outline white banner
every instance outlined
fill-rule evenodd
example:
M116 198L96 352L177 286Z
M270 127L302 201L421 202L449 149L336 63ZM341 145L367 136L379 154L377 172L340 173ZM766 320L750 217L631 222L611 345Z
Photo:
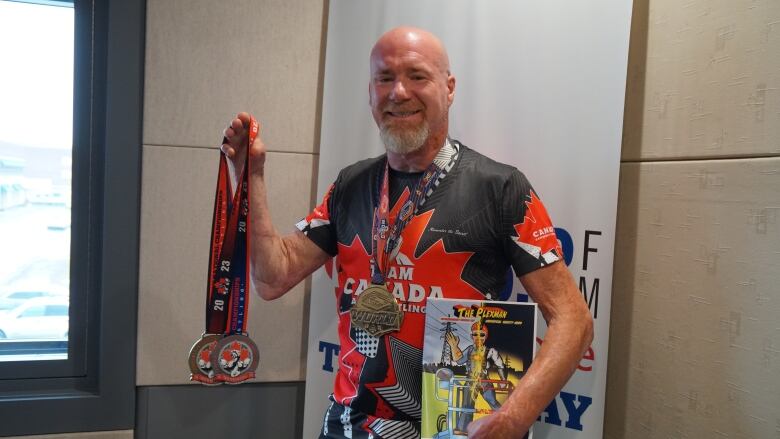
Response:
M595 340L573 377L535 424L534 438L601 438L603 425L614 238L625 84L631 11L631 0L546 1L490 0L395 0L391 1L331 0L329 9L318 189L320 199L341 168L357 160L382 154L383 150L368 106L369 53L378 36L397 25L421 26L439 36L449 51L452 72L457 80L454 104L450 116L450 136L492 158L515 166L526 174L551 215L571 270L595 319ZM317 438L338 363L338 342L334 283L322 269L313 275L307 368L304 438ZM526 300L520 285L514 286L516 300ZM537 330L542 338L546 328Z

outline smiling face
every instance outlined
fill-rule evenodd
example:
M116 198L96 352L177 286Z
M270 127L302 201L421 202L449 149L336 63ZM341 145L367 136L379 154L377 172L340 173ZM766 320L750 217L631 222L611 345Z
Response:
M369 85L369 101L374 119L380 131L380 135L388 151L400 154L410 154L426 145L437 147L442 146L448 130L448 110L454 98L455 79L449 72L449 65L446 53L438 39L428 32L412 28L395 28L381 37L371 52L371 77Z

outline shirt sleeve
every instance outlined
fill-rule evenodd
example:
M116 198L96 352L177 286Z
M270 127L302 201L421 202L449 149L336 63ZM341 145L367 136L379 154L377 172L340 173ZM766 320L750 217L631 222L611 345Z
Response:
M333 196L336 184L334 182L327 190L320 205L316 207L303 219L296 224L296 228L302 232L319 247L331 256L337 255L337 238L335 226L332 221L333 203Z
M506 253L515 272L518 277L562 259L563 255L560 244L555 233L554 227L544 206L527 179L520 171L515 170L504 185L501 202L502 210L501 215L502 239Z

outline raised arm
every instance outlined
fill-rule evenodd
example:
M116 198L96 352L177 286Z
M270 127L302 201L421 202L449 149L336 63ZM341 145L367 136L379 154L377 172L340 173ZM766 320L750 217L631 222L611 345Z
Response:
M564 263L560 261L524 275L520 279L526 290L538 305L548 325L545 339L532 364L504 405L495 413L471 423L468 429L470 439L516 439L530 428L539 415L570 378L593 338L593 324L591 315L572 277Z
M252 284L261 297L268 300L280 297L323 264L330 256L299 231L285 236L280 235L271 222L268 206L264 172L266 157L266 149L259 135L250 147L250 218L251 266ZM245 164L245 146L250 117L248 113L241 112L233 119L223 133L228 141L221 146L222 152L227 156L232 180L235 183Z

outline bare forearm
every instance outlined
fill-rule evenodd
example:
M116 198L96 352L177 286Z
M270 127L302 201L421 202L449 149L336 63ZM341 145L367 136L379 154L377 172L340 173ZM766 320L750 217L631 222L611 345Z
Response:
M305 269L307 265L302 259L304 255L301 251L300 244L300 238L296 239L296 235L288 236L281 236L272 223L268 206L266 186L262 175L253 175L251 190L252 201L250 205L251 212L250 231L252 238L251 244L252 260L252 277L258 293L266 300L274 299L282 295L295 285L309 273Z
M267 300L278 298L296 285L324 263L330 257L300 232L290 235L262 239L258 240L264 245L254 247L253 252L252 276L256 290L261 297Z
M293 276L291 272L294 265L290 260L288 248L284 238L280 236L263 238L258 236L252 250L252 277L256 290L260 296L267 300L278 298L287 292L305 276L298 278Z
M579 310L571 315L562 315L548 322L548 328L544 342L531 366L501 410L503 411L523 428L527 430L573 374L584 353L590 345L592 338L592 320L586 307L582 306Z

